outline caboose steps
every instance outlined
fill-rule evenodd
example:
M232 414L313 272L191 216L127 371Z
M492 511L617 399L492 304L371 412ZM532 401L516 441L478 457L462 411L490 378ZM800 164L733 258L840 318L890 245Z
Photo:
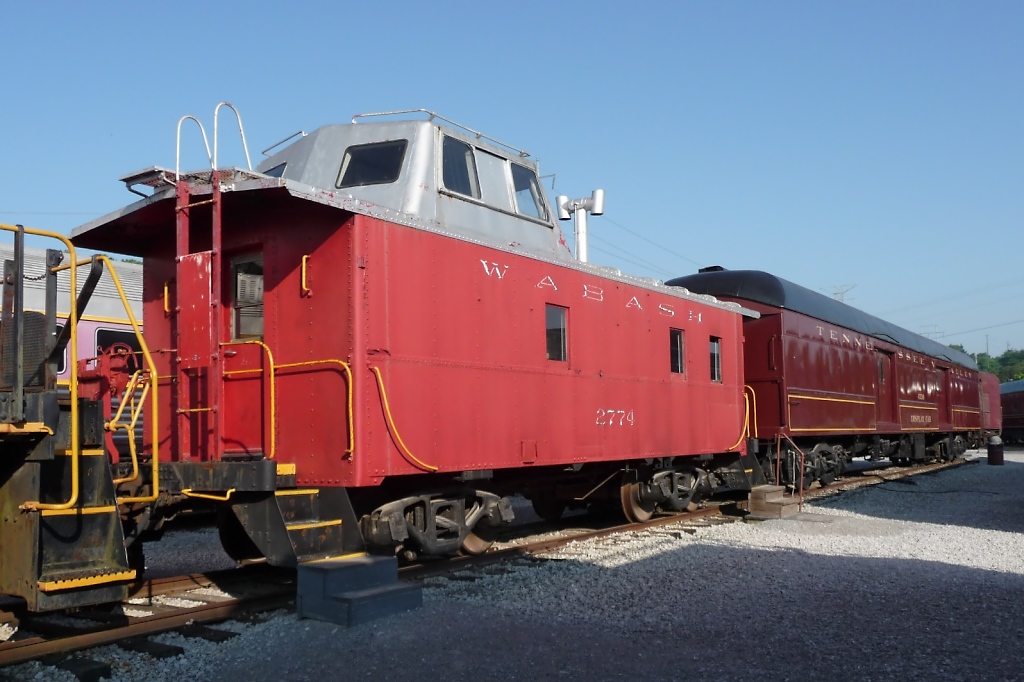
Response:
M232 501L231 507L240 525L240 529L247 535L254 548L274 566L295 566L306 562L364 551L364 547L352 509L343 488L294 488Z
M753 520L785 518L797 514L800 509L800 499L796 497L784 497L784 486L767 485L755 486L748 495L748 513L747 519Z
M379 618L422 607L422 589L420 585L398 581L397 558L389 556L374 556L362 554L303 563L298 565L296 610L299 617L316 619L351 627Z

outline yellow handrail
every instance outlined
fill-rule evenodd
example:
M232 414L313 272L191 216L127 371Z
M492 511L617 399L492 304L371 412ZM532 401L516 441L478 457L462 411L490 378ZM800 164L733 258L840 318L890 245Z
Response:
M323 364L336 364L342 367L346 376L347 392L348 438L348 447L346 451L346 455L353 455L354 451L353 382L352 372L350 366L345 362L339 359L326 359L303 362L288 363L276 365L276 369L281 369L316 365Z
M744 385L745 390L749 390L751 397L752 408L751 421L754 439L758 437L757 424L757 416L756 393L751 385Z
M745 411L744 416L744 421L739 438L735 444L728 448L728 452L737 448L749 434L750 400L744 392Z
M395 426L387 398L385 389L381 373L378 367L372 367L368 368L374 373L380 393L382 404L385 414L387 425L396 442L403 457L413 465L426 471L437 471L438 467L424 463L413 455L404 443Z
M119 428L124 428L128 435L128 443L132 466L132 474L127 477L114 479L114 485L136 481L139 475L139 470L137 452L135 444L135 429L150 388L150 382L146 378L138 404L135 404L135 393L139 383L143 381L141 370L134 373L125 391L117 412L110 422L104 425L106 429L115 432ZM128 401L128 396L131 396L131 422L126 425L119 422L124 406Z
M302 295L308 295L311 293L311 289L307 285L307 267L310 256L304 254L301 258L301 275L300 282Z
M152 442L151 465L152 490L150 495L145 496L118 498L118 505L155 502L159 496L159 410L158 387L157 382L151 381L147 384L153 388L150 394L152 418L151 423ZM154 362L127 298L112 261L105 255L93 256L104 262L124 307L126 314L138 341L149 373L152 378L158 376ZM134 440L133 432L130 440ZM77 394L73 391L72 395Z
M222 342L220 346L241 345L258 345L267 353L270 378L270 393L271 413L270 436L270 452L268 458L272 460L275 458L276 450L276 404L275 381L275 368L272 351L264 342L257 340L239 340L241 341Z
M204 493L199 493L193 492L191 488L186 488L181 490L182 494L187 497L222 502L227 502L236 490L235 488L231 488L226 491L225 495L221 496Z
M169 299L169 289L170 281L165 281L163 287L163 304L164 312L170 314Z
M76 398L78 393L77 349L77 268L70 266L70 295L68 324L70 325L69 346L71 368L69 386L71 397L71 449L71 485L70 498L64 503L44 503L37 501L25 501L20 508L24 510L61 510L70 509L78 503L79 493L79 458L80 454L78 402ZM0 229L11 232L18 232L22 230L27 234L55 239L63 243L67 249L72 263L77 263L75 248L68 238L61 234L0 223Z

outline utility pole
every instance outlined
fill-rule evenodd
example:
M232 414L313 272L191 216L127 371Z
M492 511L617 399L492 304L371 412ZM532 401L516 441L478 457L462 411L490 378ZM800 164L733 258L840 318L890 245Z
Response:
M846 302L846 294L858 285L855 284L849 284L845 285L838 285L833 290L832 295L834 299L840 302Z

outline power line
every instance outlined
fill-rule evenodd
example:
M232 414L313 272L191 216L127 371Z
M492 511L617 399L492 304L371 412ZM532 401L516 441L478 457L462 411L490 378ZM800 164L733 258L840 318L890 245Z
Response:
M1016 324L1024 323L1024 319L993 325L980 328L962 331L950 334L945 334L943 338L961 335L974 332L997 328L1008 326Z
M903 311L946 302L990 291L993 289L1009 286L1019 283L1024 282L1024 278L1019 278L1007 281L964 292L954 295L926 301L880 312L878 315L881 316Z
M641 263L646 265L649 269L662 273L670 277L674 277L675 274L657 265L623 249L615 244L591 234L591 238L618 250L625 255L635 259ZM601 251L604 253L610 253L606 251Z
M684 256L669 249L662 244L655 242L639 233L636 232L604 216L598 216L605 221L643 240L677 257L696 265L699 269L703 265L688 257Z
M624 257L619 254L613 253L609 251L605 250L591 244L590 248L596 251L598 251L617 258L623 261L642 268L648 267L640 263Z

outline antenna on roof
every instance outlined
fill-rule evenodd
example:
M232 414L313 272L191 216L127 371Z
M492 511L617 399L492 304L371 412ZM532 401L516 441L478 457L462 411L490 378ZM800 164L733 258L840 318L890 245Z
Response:
M570 200L567 196L558 196L555 201L559 220L569 220L571 216L574 220L576 257L581 262L588 262L587 243L587 214L600 215L604 214L604 203L605 195L603 189L596 189L589 198L574 199Z

